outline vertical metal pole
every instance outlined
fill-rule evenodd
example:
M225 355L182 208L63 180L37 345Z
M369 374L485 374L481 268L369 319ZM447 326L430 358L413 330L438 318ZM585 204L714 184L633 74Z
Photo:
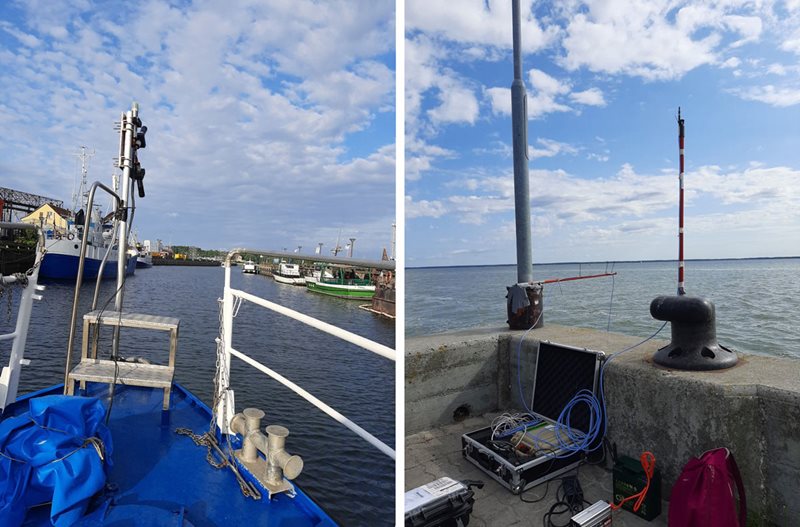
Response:
M117 288L115 300L115 310L118 312L122 311L127 264L128 220L129 196L131 184L131 171L133 167L132 151L136 130L134 119L138 117L138 104L133 102L131 110L126 113L125 118L121 124L122 144L122 157L120 161L122 168L122 175L119 182L121 193L120 199L121 203L122 215L118 222L117 267L117 278L116 282ZM118 357L120 332L119 326L114 326L112 351L113 357Z
M231 263L232 255L229 255L225 262L222 322L223 323L222 334L224 347L223 351L224 355L218 367L217 378L217 398L216 421L221 434L226 434L230 433L229 427L230 421L235 411L233 395L229 389L231 360L233 312L234 299L231 289Z
M513 18L513 40L514 78L511 89L512 103L512 122L514 165L514 179L516 234L517 268L517 283L528 283L532 281L532 266L531 219L529 180L527 132L527 100L525 87L522 78L520 11L520 0L513 0L512 6Z
M684 182L684 148L685 126L684 120L681 117L679 106L678 111L679 139L679 253L678 257L679 261L678 274L678 295L685 295L684 276Z
M354 238L350 238L350 242L349 257L352 258L353 256L354 246L354 242L357 240Z

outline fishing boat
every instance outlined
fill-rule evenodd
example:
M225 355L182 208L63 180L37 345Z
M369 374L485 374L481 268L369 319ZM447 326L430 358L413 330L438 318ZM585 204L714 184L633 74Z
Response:
M321 279L331 280L334 279L334 275L330 271L326 269L314 269L310 274L305 276L306 284L311 281L315 282Z
M41 264L40 275L45 278L67 280L75 279L78 271L81 241L86 238L88 242L83 269L83 278L92 279L96 277L103 261L117 261L118 246L114 242L113 223L103 222L99 214L95 211L92 218L86 218L85 225L79 225L83 215L82 209L75 216L75 221L70 221L66 229L52 228L44 231L46 252ZM137 254L128 254L124 269L127 275L134 274L137 263ZM117 269L109 266L102 275L106 278L116 278Z
M369 275L365 274L363 278L359 278L355 270L342 268L338 268L334 278L325 278L306 282L307 289L312 292L318 293L341 298L358 300L371 299L375 293L375 284L370 280Z
M280 262L277 270L273 272L273 277L276 282L294 285L306 285L306 280L301 274L299 264Z
M242 263L242 272L245 274L257 274L258 270L257 266L253 261L249 260L247 261Z
M22 220L26 223L37 224L44 233L46 252L41 263L40 276L53 279L75 279L78 271L79 253L82 239L87 238L87 246L83 271L84 278L92 279L98 276L98 271L106 260L117 261L116 225L117 221L113 213L102 218L98 210L88 205L88 194L84 192L86 188L88 171L87 161L90 156L83 146L80 154L81 168L80 188L75 194L74 208L78 209L78 199L83 199L80 210L72 211L49 205L41 208ZM129 253L123 271L130 276L136 270L138 252ZM110 267L101 274L107 278L115 278L118 270Z
M136 268L149 268L153 266L152 259L152 255L148 252L147 252L142 249L138 251L136 263Z
M210 407L174 379L181 321L169 316L129 312L123 307L126 273L118 273L113 307L97 304L102 266L89 312L83 315L80 357L73 361L83 272L77 272L67 346L63 383L17 397L21 368L29 364L24 355L32 305L44 289L38 282L46 241L41 231L34 265L28 272L0 277L0 286L22 288L15 331L0 337L12 344L10 359L0 378L0 526L191 525L334 526L335 521L293 481L301 472L315 471L290 451L289 430L275 422L263 428L264 411L252 407L237 412L231 378L234 357L284 385L393 460L396 452L365 430L282 375L233 347L234 319L243 301L301 322L394 361L395 350L230 286L232 261L241 253L260 254L253 250L232 250L225 259L223 296L219 301L220 311L214 374L208 380L214 398ZM144 195L138 150L146 146L137 104L121 116L120 133L121 196L97 181L90 188L88 202L91 208L97 188L112 195L117 213L130 207L129 195L135 182ZM167 364L125 360L119 353L122 327L168 334ZM98 358L97 340L104 329L113 335L110 359ZM128 219L121 215L118 225L121 247L127 243ZM80 240L79 271L85 268L88 238ZM0 229L38 229L31 224L0 224ZM120 269L126 265L124 253L115 262Z
M132 248L135 252L136 258L136 268L149 268L153 266L152 259L152 254L150 253L149 246L142 245L142 244L135 240L131 244Z

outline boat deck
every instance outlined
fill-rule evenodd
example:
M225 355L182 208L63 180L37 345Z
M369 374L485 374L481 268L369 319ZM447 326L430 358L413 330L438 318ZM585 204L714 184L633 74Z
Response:
M175 433L175 428L184 427L200 434L208 430L210 409L182 387L176 383L173 387L168 424L162 424L162 390L144 387L117 386L109 425L113 436L113 465L106 487L106 496L89 506L95 507L111 498L104 522L90 525L120 525L141 526L164 525L206 527L236 525L282 526L332 526L336 524L298 487L295 499L282 494L268 501L264 490L262 499L257 501L243 496L231 469L214 469L206 460L206 448L197 446L189 437ZM24 526L49 526L49 506L29 510ZM36 395L62 394L63 384L44 391L22 397L7 410L9 415L26 411L28 407L27 399ZM108 384L89 383L88 392L108 405Z
M469 418L461 422L406 436L405 491L410 490L445 476L458 480L481 480L486 484L482 489L474 488L475 501L470 520L470 526L480 527L497 525L510 526L539 526L543 524L543 517L556 501L557 481L551 481L545 497L536 503L526 503L462 457L460 435L487 426L499 412L480 417ZM593 503L601 499L608 501L612 495L612 474L598 466L584 465L579 468L578 475L586 500ZM613 514L613 525L628 527L667 526L667 503L662 501L662 513L652 521L646 521L622 509ZM548 484L543 484L526 491L523 496L526 501L541 498ZM553 524L568 524L567 514L552 517Z

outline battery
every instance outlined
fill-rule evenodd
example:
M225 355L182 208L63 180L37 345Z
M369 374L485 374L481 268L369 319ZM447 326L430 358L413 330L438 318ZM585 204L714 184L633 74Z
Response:
M618 504L625 498L638 493L646 487L647 477L640 461L626 456L620 456L613 468L613 495L614 503ZM622 505L622 508L648 521L657 517L661 512L661 474L658 468L655 468L647 495L638 511L633 511L634 503L638 500L630 500Z
M612 511L610 506L607 502L600 500L572 517L569 524L570 527L606 527L612 525Z
M465 484L447 477L443 477L405 493L405 527L430 527L439 526L446 527L459 525L467 527L475 499L473 491ZM479 486L483 486L482 482Z

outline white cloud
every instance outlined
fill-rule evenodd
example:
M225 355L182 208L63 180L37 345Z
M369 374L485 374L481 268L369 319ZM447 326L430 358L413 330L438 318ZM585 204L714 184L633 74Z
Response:
M800 89L791 87L778 87L771 85L758 86L742 89L732 90L733 93L746 100L750 100L762 102L777 107L786 107L800 104Z
M406 26L408 30L420 30L432 35L439 35L451 41L464 44L477 44L507 49L511 48L511 3L504 0L463 0L456 4L447 0L409 0L406 4ZM532 53L545 47L554 40L559 31L556 26L543 26L531 15L532 1L522 2L522 11L521 38L525 52Z
M428 111L433 123L437 124L448 123L461 123L474 124L479 115L479 107L477 99L472 91L462 86L457 86L447 83L448 85L442 86L436 97L440 100L439 106L435 107Z
M639 76L649 80L679 78L698 66L715 63L727 37L738 39L729 46L736 47L759 38L762 31L762 20L756 16L746 16L733 12L741 6L723 3L706 5L681 5L667 0L649 1L610 0L603 2L591 1L576 3L567 22L563 42L564 54L561 61L570 71L585 67L592 71Z
M423 217L429 217L438 218L446 213L445 207L441 201L436 200L430 201L426 200L414 201L411 196L405 196L405 217L408 219Z
M725 68L733 69L739 67L741 63L740 59L736 57L730 57L730 58L726 60L720 64L720 67Z
M797 29L796 31L783 41L780 47L782 50L790 52L795 54L800 55L800 29Z
M602 92L599 88L591 88L581 91L572 92L572 84L568 81L554 77L543 71L533 68L528 73L529 87L527 101L528 119L539 119L550 113L579 111L578 109L566 103L570 101L574 104L586 106L605 106L606 102ZM493 113L497 115L511 115L511 92L509 88L494 87L484 90Z
M768 73L777 75L782 76L786 75L787 71L786 67L778 63L774 63L769 65L767 69Z
M605 106L606 104L603 93L599 88L591 88L586 90L578 92L574 92L570 94L570 99L577 103L592 106Z
M542 218L554 231L591 224L603 224L607 236L619 236L634 232L674 227L670 222L664 227L662 213L675 209L677 204L676 177L673 173L645 174L637 173L631 165L625 164L611 177L588 179L572 175L562 170L531 170L531 187L538 189L532 200L533 216ZM705 166L687 173L687 207L695 225L706 215L703 200L710 199L725 206L760 211L775 226L799 225L800 213L793 204L800 201L800 171L786 167L764 167L757 164L742 170L725 170L715 166ZM445 214L454 215L461 223L484 224L493 216L507 214L514 210L514 194L513 179L510 175L490 176L475 180L469 194L456 194L440 198L436 203L445 203L447 207L435 209L438 217ZM734 215L739 212L722 211Z
M566 143L544 138L538 138L536 142L543 148L529 147L529 158L533 159L547 157L553 157L563 153L573 155L578 152L578 148Z

